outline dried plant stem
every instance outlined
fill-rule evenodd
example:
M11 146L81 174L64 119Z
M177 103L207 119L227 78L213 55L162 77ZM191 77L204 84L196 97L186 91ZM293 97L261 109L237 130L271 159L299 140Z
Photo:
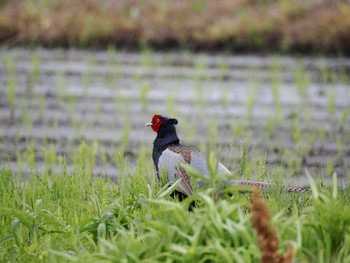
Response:
M267 205L263 198L261 197L257 188L254 188L252 195L252 214L251 221L254 228L256 229L258 236L259 245L262 252L262 256L260 262L265 263L287 263L292 262L293 256L293 250L290 245L287 252L285 255L280 255L278 252L278 248L279 242L278 240L277 229L271 230L269 225L270 223L270 213Z

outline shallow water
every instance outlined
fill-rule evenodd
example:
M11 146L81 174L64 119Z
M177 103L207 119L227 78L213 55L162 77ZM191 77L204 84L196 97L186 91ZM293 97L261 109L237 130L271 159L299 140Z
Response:
M305 183L306 170L313 175L329 176L335 171L343 180L349 176L350 160L350 105L350 58L301 58L270 56L237 56L176 53L150 53L132 54L69 50L0 50L0 121L1 125L0 162L21 174L27 174L36 170L61 169L57 164L47 165L44 150L52 143L59 156L67 156L68 169L75 170L69 157L82 140L88 142L99 141L99 147L94 173L114 176L118 176L118 169L112 158L120 149L122 138L129 129L126 155L132 169L135 165L137 156L143 148L150 152L155 134L149 129L144 129L144 124L149 121L155 112L179 119L178 132L183 144L197 145L203 150L213 144L219 160L234 170L238 167L244 141L249 144L249 160L253 165L265 158L269 170L281 166L295 182ZM26 160L28 148L35 152L36 163L34 167ZM15 95L14 110L11 110L9 95L12 89ZM107 159L102 162L101 151Z

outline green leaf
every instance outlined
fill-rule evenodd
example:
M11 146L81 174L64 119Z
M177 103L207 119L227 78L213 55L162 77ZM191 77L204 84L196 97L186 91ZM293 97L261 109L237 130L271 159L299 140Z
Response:
M78 258L75 256L71 256L73 255L68 254L68 252L64 253L66 252L57 251L50 249L47 250L49 254L52 254L60 257L64 259L69 261L76 262L78 261Z
M175 190L178 186L182 180L182 178L178 179L175 183L170 186L168 186L168 184L160 190L156 197L160 199L165 197L166 196L170 195L171 193L175 191ZM167 189L164 189L165 188Z
M247 144L244 144L243 153L240 163L240 165L238 175L239 178L242 178L246 168L247 154L247 146L248 148Z
M333 173L333 188L332 195L335 200L337 198L338 188L337 174L335 173Z
M86 218L80 221L79 224L80 227L84 227L85 225L94 221L96 219L92 217L87 217L89 218Z
M97 232L97 237L100 238L104 238L106 235L106 225L105 223L101 223L98 225Z
M314 198L314 199L318 199L319 197L319 193L316 186L315 182L307 170L306 169L306 174L308 178L311 191Z
M12 234L5 237L1 238L0 239L0 244L12 238L13 238L14 235Z
M207 177L200 173L199 171L188 164L186 163L180 163L180 167L184 169L190 175L192 179L200 179L205 181L208 182L210 181L210 178Z
M213 152L210 152L209 157L207 161L207 167L208 169L212 180L215 180L217 176L217 174L218 162L215 160L215 156Z
M45 218L45 221L50 224L55 226L59 226L63 227L67 226L63 222L48 210L44 209L42 211L38 213L39 216Z
M29 229L32 229L32 224L34 220L31 215L22 210L11 208L1 207L0 212L0 214L9 215L16 218Z

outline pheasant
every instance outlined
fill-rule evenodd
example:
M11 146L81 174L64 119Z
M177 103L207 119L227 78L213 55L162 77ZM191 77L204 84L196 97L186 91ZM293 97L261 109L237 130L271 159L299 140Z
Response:
M209 177L210 175L207 165L207 159L205 154L196 148L182 145L177 135L175 126L179 122L174 118L170 118L155 114L150 123L146 123L146 127L152 127L153 131L157 133L156 138L153 143L153 151L152 155L158 179L160 180L160 174L163 169L166 173L166 178L170 184L174 183L181 178L182 179L177 187L176 192L181 200L189 196L193 193L191 179L187 172L180 165L180 163L187 163L205 176ZM269 183L239 179L230 181L230 185L235 186L249 186L264 189L269 188ZM289 192L304 192L308 191L308 187L298 186L289 186L285 189ZM219 162L217 166L217 173L231 175L230 171L225 166Z

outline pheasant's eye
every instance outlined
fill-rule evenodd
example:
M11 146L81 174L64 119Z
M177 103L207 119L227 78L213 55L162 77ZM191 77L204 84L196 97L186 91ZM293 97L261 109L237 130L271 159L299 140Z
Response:
M156 122L159 123L161 121L158 119L156 119Z

